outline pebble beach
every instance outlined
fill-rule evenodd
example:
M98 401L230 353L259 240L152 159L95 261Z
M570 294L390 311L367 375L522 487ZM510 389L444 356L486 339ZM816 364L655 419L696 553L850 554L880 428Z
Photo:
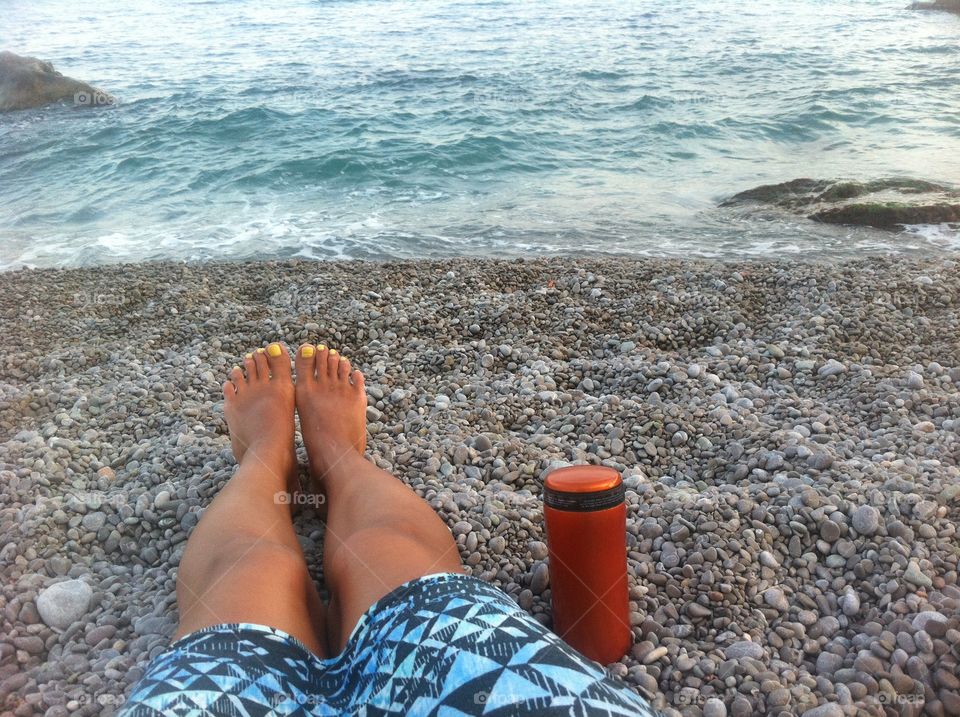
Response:
M604 464L622 471L627 484L627 539L633 648L609 672L667 714L700 717L767 715L960 715L960 265L953 259L876 258L832 263L554 258L510 261L164 263L0 273L0 611L0 716L112 715L153 656L165 649L176 625L175 579L183 549L204 508L235 469L222 410L221 381L246 351L273 341L324 343L343 352L367 376L369 455L428 501L452 529L469 572L502 588L537 619L550 625L550 580L540 495L544 475L570 462ZM322 586L323 515L308 507L296 517L304 553Z

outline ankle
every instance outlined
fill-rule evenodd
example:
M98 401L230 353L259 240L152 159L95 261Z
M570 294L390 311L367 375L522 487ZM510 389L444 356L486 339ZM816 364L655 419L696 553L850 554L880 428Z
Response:
M311 472L327 480L342 473L352 473L351 469L360 462L366 462L365 458L352 443L328 439L322 445L313 447L308 446L308 456L310 460Z
M295 451L292 441L288 444L281 444L275 441L260 440L250 444L243 456L241 464L257 465L270 468L285 476L295 470L297 464Z

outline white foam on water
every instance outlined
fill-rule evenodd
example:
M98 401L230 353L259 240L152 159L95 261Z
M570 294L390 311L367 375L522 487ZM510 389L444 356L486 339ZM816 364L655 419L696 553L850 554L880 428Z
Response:
M955 250L960 249L960 224L952 223L941 223L937 224L928 224L906 225L904 229L905 233L915 235L932 244L946 249Z

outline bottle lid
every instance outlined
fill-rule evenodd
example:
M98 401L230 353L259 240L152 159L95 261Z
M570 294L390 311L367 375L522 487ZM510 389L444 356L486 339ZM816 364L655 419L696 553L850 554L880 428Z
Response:
M623 502L625 489L619 472L607 466L577 465L557 469L548 474L544 484L544 499L545 505L561 510L576 511L597 511L617 506Z

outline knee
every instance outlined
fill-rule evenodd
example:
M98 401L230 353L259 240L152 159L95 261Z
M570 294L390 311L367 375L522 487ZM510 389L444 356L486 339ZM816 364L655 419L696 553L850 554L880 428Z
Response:
M281 590L294 589L303 585L310 579L302 553L284 544L262 539L239 538L226 542L216 552L199 557L180 570L181 579L191 579L212 585L224 581L253 585L266 581Z
M341 584L369 571L387 566L400 572L422 573L422 569L433 568L434 572L460 569L459 551L449 532L423 531L422 526L412 525L405 527L399 524L386 527L359 530L334 545L327 544L324 564L325 576L331 583Z

